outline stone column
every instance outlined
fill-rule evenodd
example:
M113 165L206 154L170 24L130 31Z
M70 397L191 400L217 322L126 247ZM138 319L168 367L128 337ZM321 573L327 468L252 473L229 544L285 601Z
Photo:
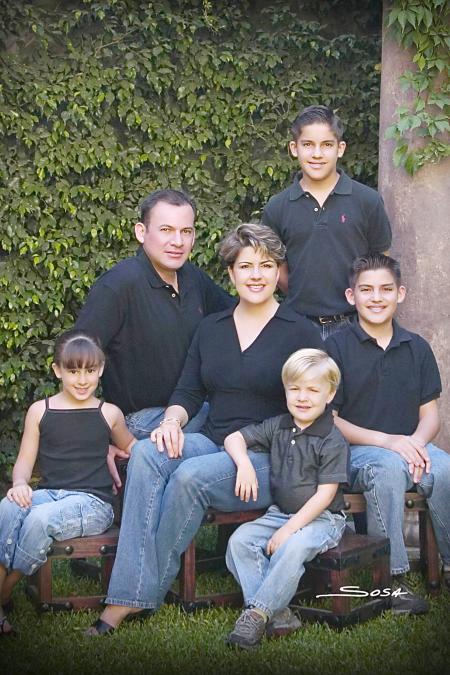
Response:
M401 91L398 80L400 76L412 62L412 55L400 47L386 26L385 18L391 3L385 0L382 48L382 65L380 119L379 189L383 197L393 228L392 255L400 261L404 280L408 290L408 294L404 304L399 310L399 320L407 328L421 335L431 343L440 368L443 390L439 404L443 427L435 443L450 452L450 159L442 160L438 163L425 165L412 178L403 170L395 167L392 160L394 142L384 138L386 128L395 120L395 111L399 105L406 104L412 94Z

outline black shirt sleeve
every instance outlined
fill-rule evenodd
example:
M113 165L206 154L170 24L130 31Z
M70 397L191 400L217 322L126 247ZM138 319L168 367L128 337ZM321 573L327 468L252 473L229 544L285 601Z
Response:
M433 352L429 344L423 339L423 354L420 369L421 381L420 400L420 404L423 405L439 397L442 390L440 375L437 363Z
M73 328L77 329L84 330L97 337L101 342L103 349L107 348L110 342L119 331L124 319L121 310L121 304L114 290L101 282L97 282L91 289Z
M177 384L168 402L168 406L175 405L181 405L186 411L190 420L200 409L206 397L207 393L202 381L201 372L200 336L201 330L201 324L196 332L190 345L183 369Z
M224 310L236 304L236 299L234 298L218 285L206 274L202 271L202 279L204 292L205 314L206 315Z
M278 426L279 416L265 420L258 424L252 424L240 429L240 431L246 443L248 448L250 448L255 452L269 452L270 450L274 434L274 432Z
M340 383L335 395L330 404L332 409L338 411L343 404L344 400L343 375L342 358L341 360L338 347L332 335L325 340L324 347L329 356L335 361L339 368L341 373L341 378Z
M392 234L390 222L385 209L383 201L380 195L377 193L377 198L374 206L368 215L368 236L369 252L383 252L388 250L391 245L392 239Z
M348 483L349 479L348 470L348 461L349 449L347 443L342 435L334 430L324 441L320 453L320 464L318 472L318 484L339 483Z

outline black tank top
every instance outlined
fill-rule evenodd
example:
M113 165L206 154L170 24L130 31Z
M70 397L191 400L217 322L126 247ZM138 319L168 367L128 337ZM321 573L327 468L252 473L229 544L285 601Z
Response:
M103 402L96 408L74 409L51 409L47 398L45 398L46 409L40 423L40 437L38 457L41 479L39 488L73 490L91 493L109 503L113 504L112 479L107 467L106 460L110 438L110 428L104 417L101 409Z

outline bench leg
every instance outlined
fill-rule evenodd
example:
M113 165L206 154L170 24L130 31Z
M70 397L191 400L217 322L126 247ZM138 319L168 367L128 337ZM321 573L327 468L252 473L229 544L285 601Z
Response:
M187 548L182 557L180 581L180 599L184 602L192 602L195 600L196 590L196 560L195 539Z
M420 547L421 564L423 571L426 568L428 584L431 591L439 590L440 582L439 557L436 540L432 524L430 515L428 511L419 511L419 525Z
M341 587L346 585L349 577L349 570L334 570L330 572L331 589L331 593L336 594L341 594ZM351 607L350 603L352 599L348 596L332 597L332 613L338 616L349 614Z

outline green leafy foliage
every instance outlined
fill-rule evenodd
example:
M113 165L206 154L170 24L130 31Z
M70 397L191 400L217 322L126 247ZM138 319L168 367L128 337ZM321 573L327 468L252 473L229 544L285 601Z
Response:
M267 3L263 10L259 3L191 0L186 1L76 0L62 3L0 0L1 79L0 94L0 220L1 236L0 279L0 399L2 450L14 451L24 412L30 401L55 390L49 369L53 339L71 325L86 294L98 274L137 249L132 227L140 200L155 187L185 187L199 203L198 234L193 258L219 281L225 280L216 260L216 246L224 231L241 221L257 217L268 198L288 184L296 164L287 154L288 126L302 106L322 102L336 108L346 124L349 147L342 165L354 178L373 185L376 181L379 90L379 35L373 32L373 2L338 2L322 2L320 15L305 14L281 2ZM350 26L354 16L358 34L340 33L341 25ZM345 24L335 18L345 13Z
M387 129L385 137L395 139L396 143L393 158L396 166L403 166L409 174L413 174L426 163L438 161L442 158L450 156L449 136L450 132L450 4L445 0L396 0L388 17L388 24L392 29L397 39L402 46L413 51L413 63L417 65L414 70L407 70L400 79L400 84L403 90L412 92L411 103L397 108L397 121Z

